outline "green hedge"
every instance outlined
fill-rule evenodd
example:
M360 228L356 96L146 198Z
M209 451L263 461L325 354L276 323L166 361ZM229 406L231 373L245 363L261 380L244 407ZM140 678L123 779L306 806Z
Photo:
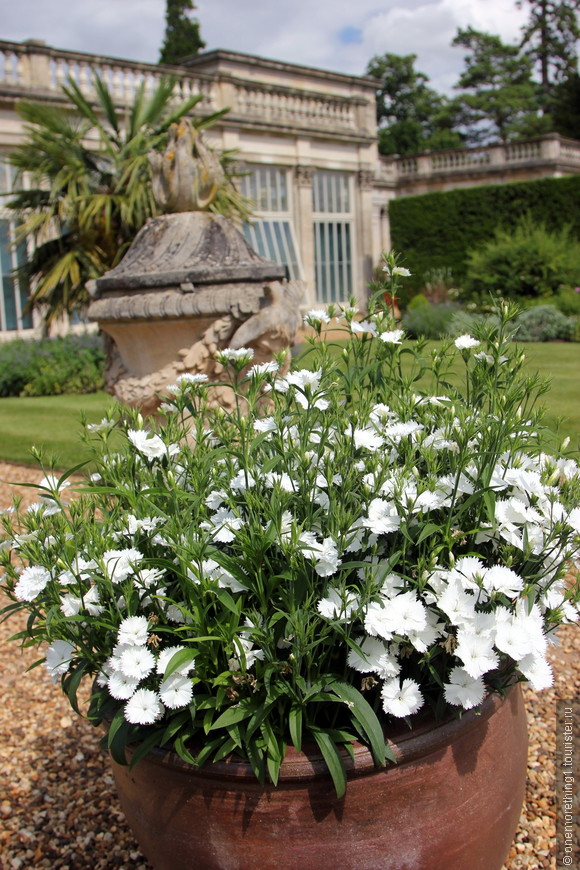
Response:
M404 253L404 264L414 273L411 281L413 289L417 290L423 285L425 274L435 268L450 268L459 284L465 273L467 252L491 239L497 227L514 228L526 213L552 231L569 225L573 235L580 238L580 175L562 178L484 186L394 199L389 205L392 248Z
M38 340L30 339L20 339L0 344L0 397L19 396L44 396L68 393L91 393L103 389L104 377L105 355L101 336L92 334Z

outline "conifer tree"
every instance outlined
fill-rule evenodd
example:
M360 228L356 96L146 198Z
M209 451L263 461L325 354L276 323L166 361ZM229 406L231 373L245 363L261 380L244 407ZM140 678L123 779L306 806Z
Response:
M161 50L159 63L169 65L176 65L185 57L199 54L197 53L206 46L200 35L200 26L197 20L190 17L189 13L196 8L193 0L166 0L166 25L164 42Z

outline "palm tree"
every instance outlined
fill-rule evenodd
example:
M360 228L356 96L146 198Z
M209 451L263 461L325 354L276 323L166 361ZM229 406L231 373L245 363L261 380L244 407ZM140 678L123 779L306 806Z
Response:
M169 127L193 109L203 97L194 96L175 107L173 102L174 78L162 78L154 92L148 97L143 84L137 91L132 105L127 109L116 107L106 83L96 75L94 82L95 102L89 102L72 80L62 89L73 108L69 109L28 102L19 103L18 112L25 121L26 140L9 155L10 162L16 169L20 184L8 204L19 220L19 239L32 238L33 250L28 262L21 270L21 279L32 287L28 306L41 308L46 328L59 316L82 310L88 301L86 284L117 264L146 220L160 211L152 195L148 152L162 150L166 145ZM221 213L247 217L247 205L234 186L231 153L220 155L227 177L217 202ZM208 128L228 110L223 110L207 116L193 118L196 129Z

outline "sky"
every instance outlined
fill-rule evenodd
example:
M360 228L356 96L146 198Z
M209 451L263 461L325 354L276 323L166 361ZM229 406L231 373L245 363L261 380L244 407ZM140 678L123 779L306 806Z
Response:
M196 0L196 14L207 50L223 48L354 75L363 75L370 57L388 52L401 55L413 53L417 55L416 69L428 75L432 87L443 93L450 93L463 68L463 49L450 47L458 27L471 27L500 35L504 42L517 42L528 12L517 8L516 0L349 0ZM40 38L52 47L156 63L164 34L165 0L0 0L2 11L1 39L15 41Z

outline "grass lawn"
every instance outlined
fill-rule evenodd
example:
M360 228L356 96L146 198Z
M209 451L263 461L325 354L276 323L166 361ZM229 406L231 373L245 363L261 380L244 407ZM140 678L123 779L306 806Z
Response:
M47 457L54 457L58 468L70 467L83 459L83 446L78 437L81 430L80 417L83 412L89 422L99 422L113 401L105 392L85 395L68 395L51 397L19 398L0 398L0 461L36 464L30 453L32 445L43 448ZM580 343L528 343L520 345L526 356L529 373L538 371L552 382L551 390L543 399L547 408L546 425L559 432L559 440L568 435L572 438L571 446L580 457Z
M46 458L54 457L58 468L64 469L82 461L84 446L78 438L82 430L81 415L85 415L88 422L99 422L113 401L111 397L103 392L83 395L64 395L44 397L12 397L0 399L0 461L37 465L30 452L31 446L42 447Z

